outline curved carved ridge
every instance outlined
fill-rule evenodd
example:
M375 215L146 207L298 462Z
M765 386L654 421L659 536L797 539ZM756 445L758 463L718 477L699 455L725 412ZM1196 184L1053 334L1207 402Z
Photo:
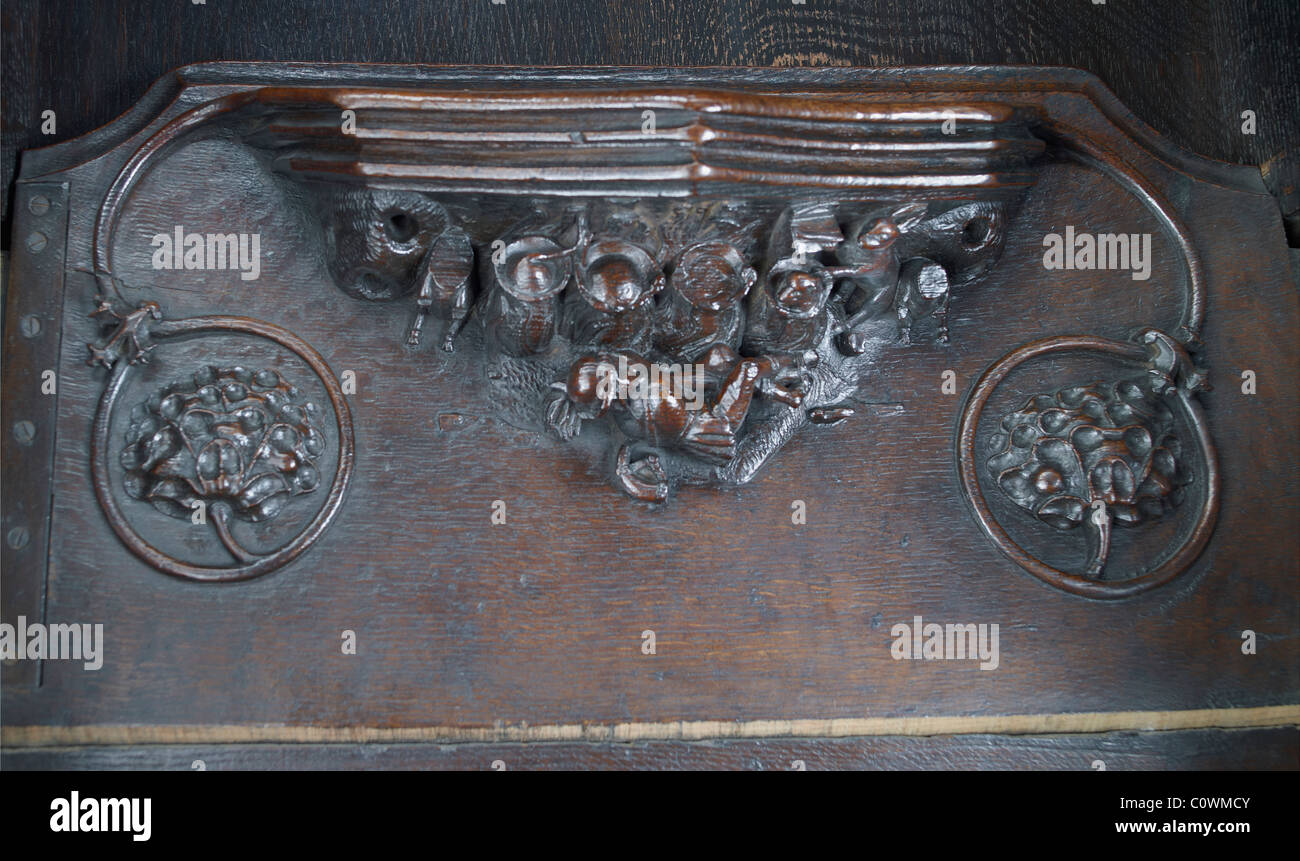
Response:
M1207 545L1218 515L1220 486L1216 450L1197 399L1208 387L1204 371L1196 367L1184 347L1167 334L1149 329L1131 343L1087 336L1054 337L1026 345L1004 356L977 381L965 406L958 429L958 463L962 484L982 529L1005 555L1045 582L1078 595L1106 599L1127 597L1163 584L1185 571ZM1070 386L1052 395L1038 395L1001 419L1001 431L988 439L988 456L982 460L975 452L982 411L998 387L1015 369L1041 357L1071 352L1092 352L1117 358L1142 368L1143 374L1114 381ZM1010 536L987 499L980 472L1011 501L1042 522L1062 531L1083 525L1090 546L1081 572L1066 571L1044 562ZM1146 565L1125 577L1111 578L1106 567L1113 524L1134 528L1179 506L1189 485L1199 496L1192 522L1172 549L1154 553Z
M103 345L89 344L90 364L108 368L111 374L95 415L90 465L96 495L114 532L132 552L162 572L184 579L211 582L232 582L260 577L294 560L322 535L339 511L355 465L354 443L350 410L336 378L322 357L309 345L282 328L250 318L217 316L164 321L157 303L143 302L133 311L119 311L110 300L101 298L95 315L114 328ZM335 416L338 452L335 474L321 507L305 527L277 550L257 554L241 544L232 531L231 517L255 521L273 520L292 496L313 493L321 479L312 460L328 447L316 424L316 408L308 402L299 402L296 390L271 370L200 368L189 381L175 383L134 409L126 447L117 459L124 493L177 518L190 518L199 506L236 563L227 567L188 563L158 549L139 533L117 500L111 440L115 407L135 367L150 361L157 346L153 340L220 333L249 334L265 338L293 352L311 368L325 386Z

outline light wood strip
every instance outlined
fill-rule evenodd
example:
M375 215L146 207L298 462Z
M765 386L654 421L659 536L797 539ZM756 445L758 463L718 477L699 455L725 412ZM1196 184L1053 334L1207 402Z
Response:
M977 734L1048 734L1262 727L1300 725L1300 704L1256 708L1003 715L999 716L934 716L910 718L881 717L740 721L690 721L647 723L538 725L517 724L486 727L433 726L396 728L263 725L159 725L8 726L0 729L0 744L6 747L88 746L93 745L295 743L476 743L577 741L590 742L627 742L665 740L694 741L745 738L839 738L859 736L923 736Z

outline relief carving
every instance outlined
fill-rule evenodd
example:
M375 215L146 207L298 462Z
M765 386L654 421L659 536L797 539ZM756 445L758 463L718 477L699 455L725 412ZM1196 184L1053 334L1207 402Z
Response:
M987 462L1001 490L1016 503L1046 524L1065 531L1083 525L1090 545L1085 574L1101 579L1110 548L1111 525L1131 527L1159 517L1182 502L1183 488L1191 479L1180 457L1183 443L1174 432L1171 411L1150 393L1139 379L1108 383L1095 382L1033 397L1020 410L1005 417L1000 424L1005 433L993 439L1005 447Z
M190 521L197 507L204 507L223 545L242 563L256 558L242 547L229 528L232 516L252 523L274 519L294 497L316 491L321 479L315 460L324 453L327 443L318 421L316 404L301 399L299 391L270 369L255 371L243 367L223 368L203 367L189 379L174 383L132 408L126 446L120 455L126 493L175 518Z
M93 315L110 328L103 343L90 343L88 364L108 369L109 377L95 417L91 464L96 494L113 530L136 555L170 575L199 581L235 581L261 576L291 561L318 539L339 511L355 464L350 410L338 382L319 353L292 333L257 319L224 316L166 320L158 303L142 301L133 311L122 311L114 301L102 296ZM166 353L158 347L169 339L231 334L260 336L297 355L321 381L328 398L334 426L327 434L325 412L274 369L208 365L154 392L133 406L125 424L123 448L112 444L116 406L137 367ZM123 507L126 502L147 505L193 528L194 523L209 523L233 563L218 565L189 561L160 550ZM256 551L238 538L235 523L268 524L304 497L317 497L324 496L307 522L276 548ZM335 463L332 477L322 478L320 461L329 456Z
M1208 386L1205 373L1179 341L1164 332L1148 329L1132 342L1085 336L1056 337L1030 343L1011 352L986 372L977 383L964 409L959 429L958 455L961 479L982 528L1003 553L1042 580L1067 591L1096 598L1122 598L1161 584L1183 572L1208 541L1219 508L1218 458L1198 401ZM984 457L976 458L976 443L985 406L1012 371L1048 356L1056 360L1088 352L1140 367L1143 373L1064 387L1049 394L1035 395L999 419L996 430L984 438ZM1123 572L1112 571L1113 527L1124 527L1141 536L1155 522L1181 515L1183 520L1162 542L1143 538L1136 543L1138 561ZM1062 567L1047 563L1029 545L1043 547L1042 530L1050 528L1063 536L1082 528L1088 546L1083 563ZM1000 516L990 497L1000 494L1041 528L1029 533L1030 542L1012 536L1015 515Z
M954 288L971 285L1000 251L1007 211L1003 203L936 204L800 203L777 208L742 202L539 204L520 221L474 242L442 207L415 193L353 191L344 212L378 213L409 228L435 223L423 262L371 250L393 241L389 233L332 218L333 253L353 256L331 261L331 272L366 273L361 282L390 285L359 294L353 280L339 285L351 294L379 300L417 294L417 312L408 345L416 345L426 315L443 322L443 349L452 350L468 317L479 325L462 341L485 354L488 392L500 414L571 440L589 423L604 423L613 436L612 483L637 500L662 503L680 481L743 485L802 427L846 420L872 344L946 342L946 313Z
M1147 330L1141 343L1083 335L1043 339L1015 349L979 378L959 419L957 453L961 489L986 536L1016 563L1055 586L1092 597L1120 597L1162 583L1186 569L1209 538L1218 506L1217 464L1197 399L1205 377L1192 363L1205 313L1205 277L1178 213L1145 178L1091 142L1054 128L1043 106L1006 102L899 102L666 88L637 93L534 91L518 96L450 90L260 86L236 90L172 117L132 152L108 190L93 231L93 272L104 295L122 297L112 263L114 236L125 203L150 164L183 140L219 131L262 156L270 174L293 189L326 271L342 293L356 301L389 303L405 316L395 356L412 363L469 360L488 416L587 452L605 450L609 482L635 500L660 505L683 484L733 486L748 483L795 435L855 417L864 381L895 348L940 349L948 343L950 303L979 300L973 287L1001 255L1011 218L1047 155L1101 172L1140 203L1173 241L1185 270L1186 307L1172 335ZM121 313L117 302L102 300L96 313L116 328L91 350L91 363L110 369L92 454L96 491L115 531L136 553L167 573L199 580L245 579L282 566L319 537L339 508L353 465L350 413L337 381L319 354L285 329L239 316L165 320L154 302ZM157 340L224 332L252 333L286 346L324 383L335 421L302 402L276 369L254 372L220 361L137 406L111 476L109 434L115 403L133 367L153 357ZM171 558L137 535L118 502L124 498L179 516L195 501L211 502L217 533L236 564L206 567ZM975 456L983 408L1008 374L1028 360L1069 351L1090 351L1146 367L1146 375L1051 379L1020 393ZM233 538L231 523L275 521L281 511L319 498L328 496L310 527L279 550L259 556ZM1013 540L1000 520L1010 514L1056 532L1089 536L1083 565L1053 567ZM1191 524L1135 571L1116 572L1112 526L1142 528L1179 518ZM338 109L356 110L365 136L334 135ZM641 132L643 106L662 112L658 134ZM338 445L333 482L319 477L318 462Z

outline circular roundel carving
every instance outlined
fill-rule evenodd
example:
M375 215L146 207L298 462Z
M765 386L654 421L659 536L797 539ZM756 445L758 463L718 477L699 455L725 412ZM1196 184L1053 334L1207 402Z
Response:
M92 346L94 361L112 366L112 374L100 402L95 421L91 460L96 495L114 532L138 556L166 574L197 581L239 581L261 576L290 562L315 542L338 514L356 459L350 412L337 379L316 350L289 331L262 321L239 317L217 316L148 323L138 312L124 319L120 334L138 320L135 352L112 356L106 363ZM319 378L329 399L338 451L332 453L321 406L305 398L296 386L275 370L207 365L132 407L124 447L114 451L111 440L114 415L132 368L155 348L154 340L207 334L244 334L266 338L296 354ZM120 485L126 497L148 503L165 514L190 523L197 509L233 560L229 565L192 564L162 551L141 536L121 508L113 468L120 469ZM268 523L290 509L323 496L315 516L285 544L271 552L258 552L241 545L233 527L239 522ZM320 471L321 462L332 454L337 457L332 481L325 483Z
M1133 595L1169 581L1189 567L1207 543L1217 515L1219 488L1215 451L1194 395L1200 384L1182 347L1163 334L1149 331L1143 344L1086 336L1058 337L1031 343L1003 357L978 380L962 414L958 432L959 468L963 489L984 532L1003 553L1038 578L1058 588L1091 598L1118 598ZM985 416L985 408L1011 372L1037 359L1082 351L1135 366L1132 375L1076 381L1045 391L1022 393L1001 414ZM1113 548L1120 529L1134 536L1137 547L1123 567L1113 562ZM1083 533L1087 550L1074 549L1080 542L1063 537ZM1142 530L1159 533L1163 538L1148 538Z

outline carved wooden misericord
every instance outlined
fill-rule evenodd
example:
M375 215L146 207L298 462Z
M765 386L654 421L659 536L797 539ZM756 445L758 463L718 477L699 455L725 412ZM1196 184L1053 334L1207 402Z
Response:
M247 551L231 531L230 519L265 520L322 481L312 459L327 443L274 371L207 366L136 407L117 470L107 463L115 395L128 366L147 359L155 337L204 329L202 321L164 321L159 302L128 299L141 288L114 268L118 221L148 171L178 145L214 136L237 142L294 194L337 289L352 301L385 303L410 322L390 361L437 362L423 341L473 354L486 411L505 423L568 440L591 434L614 486L636 501L663 504L681 483L747 484L797 435L856 418L855 394L885 352L945 348L951 304L979 302L979 282L996 264L1023 195L1046 160L1074 157L1116 175L1174 236L1184 257L1185 308L1177 328L1142 336L1165 354L1148 367L1163 383L1109 379L1036 395L1002 422L1001 451L982 465L1000 492L1042 524L1061 530L1084 526L1087 562L1047 579L1088 594L1106 595L1111 526L1134 528L1182 501L1193 484L1198 527L1186 543L1198 549L1213 526L1218 491L1214 449L1194 402L1201 380L1173 379L1196 349L1204 312L1202 275L1176 215L1138 177L1094 160L1087 141L1062 138L1039 105L975 100L853 102L851 98L676 89L529 93L253 86L198 104L152 131L117 174L97 215L92 251L99 314L110 323L108 341L90 344L91 362L112 371L93 454L97 494L117 532L135 551L165 571L206 579L243 579L285 563L329 521L342 498L353 463L346 404L325 368L343 450L323 517L287 547L266 555ZM184 517L197 500L214 503L213 523L235 566L199 569L154 551L120 514L122 493ZM1007 538L986 505L969 439L984 403L982 389L963 421L960 465L964 488L989 536L1022 565L1054 571ZM194 254L185 267L211 265L212 248L185 247L178 227L174 255ZM223 323L267 334L267 323Z
M69 606L71 583L118 583L188 602L215 594L213 613L255 593L275 612L329 617L317 587L378 615L395 595L418 603L418 618L487 654L510 639L490 618L546 616L548 629L599 638L577 611L674 577L687 597L658 608L666 620L715 631L752 610L775 631L773 570L829 579L805 601L849 657L895 615L943 615L942 601L959 594L986 618L1023 605L1086 629L1105 598L1121 610L1155 587L1171 601L1231 603L1244 569L1294 570L1295 552L1277 543L1297 499L1294 459L1295 394L1274 382L1295 373L1296 304L1275 214L1256 173L1202 160L1163 143L1089 76L1064 70L471 70L217 64L178 71L119 122L86 138L29 155L16 199L16 234L40 233L49 246L16 238L6 329L6 412L31 423L5 440L7 536L6 604L39 618L45 605ZM635 719L764 715L722 693L628 706ZM831 715L873 684L898 694L902 669L821 678L808 710ZM377 720L453 720L400 700L394 678L370 698ZM1009 710L1032 711L1043 677L1010 667ZM477 693L446 682L456 721L479 722ZM934 711L973 708L953 686L917 690ZM59 398L15 395L45 368L58 369ZM1266 373L1268 398L1237 394L1244 369ZM519 715L569 719L562 703L529 701ZM1041 672L1067 678L1080 663L1063 649ZM624 714L600 696L581 717ZM242 582L280 573L230 590L167 581ZM1171 632L1171 655L1202 654ZM511 529L487 522L504 499ZM737 651L737 672L766 673ZM446 596L423 598L430 577ZM448 663L446 679L475 675Z

